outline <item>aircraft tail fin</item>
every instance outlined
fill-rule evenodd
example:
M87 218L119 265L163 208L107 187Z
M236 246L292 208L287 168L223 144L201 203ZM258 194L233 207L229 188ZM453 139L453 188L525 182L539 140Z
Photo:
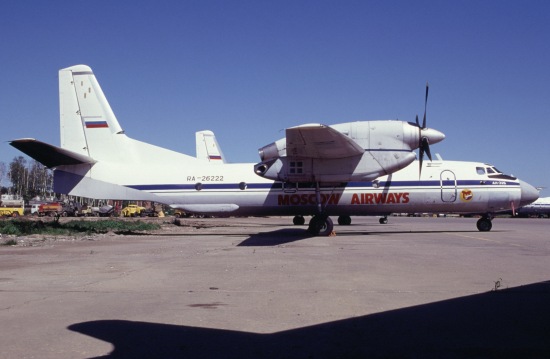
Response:
M123 135L124 132L120 126L91 68L85 65L76 65L59 71L60 116L61 148L94 158L100 158L113 153L116 135Z
M226 163L225 158L213 132L208 130L196 132L196 156L198 159L208 161L213 164L217 163L221 164Z
M117 163L136 163L153 162L173 160L177 162L195 160L192 157L132 139L126 136L111 108L91 68L85 65L78 65L59 70L60 122L61 148L96 160Z

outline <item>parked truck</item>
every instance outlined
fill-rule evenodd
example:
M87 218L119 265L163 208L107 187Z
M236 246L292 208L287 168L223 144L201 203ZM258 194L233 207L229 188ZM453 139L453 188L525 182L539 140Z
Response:
M19 196L3 194L0 198L0 216L7 216L16 217L23 216L24 214L25 203L23 199Z
M82 205L73 201L67 202L53 202L45 203L41 204L38 208L38 216L60 216L64 217L71 216L75 216L86 215L81 213Z
M62 204L59 202L48 202L50 203L45 203L41 204L38 208L38 215L41 216L57 216L62 214L63 208Z

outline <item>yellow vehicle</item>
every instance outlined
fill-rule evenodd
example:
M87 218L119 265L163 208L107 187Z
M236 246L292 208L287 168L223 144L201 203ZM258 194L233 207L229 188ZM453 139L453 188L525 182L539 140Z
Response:
M121 211L121 216L126 217L134 217L141 216L141 212L145 210L145 208L134 204L131 204L126 207L124 207Z
M24 202L22 198L18 196L10 195L5 195L0 196L0 216L7 216L16 217L24 215Z
M180 209L176 209L174 212L174 216L177 218L180 218L189 217L189 215L187 213Z
M22 207L0 207L0 216L9 216L14 217L23 216L24 212L24 208Z

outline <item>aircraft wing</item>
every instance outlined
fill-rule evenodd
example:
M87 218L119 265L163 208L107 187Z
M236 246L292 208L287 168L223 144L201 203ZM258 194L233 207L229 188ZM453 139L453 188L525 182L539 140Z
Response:
M97 162L90 157L83 155L55 146L30 138L24 138L26 139L21 139L10 141L10 145L16 148L49 168L52 168L63 165L93 164Z
M366 151L352 139L340 132L328 126L319 124L309 124L286 129L286 138L287 146L286 151L288 156L296 157L334 159L350 157L363 154Z

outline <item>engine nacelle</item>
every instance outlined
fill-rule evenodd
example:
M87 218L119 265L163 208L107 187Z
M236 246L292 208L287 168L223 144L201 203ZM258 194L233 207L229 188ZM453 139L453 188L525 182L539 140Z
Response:
M260 159L265 162L277 158L286 156L286 140L287 139L283 138L259 149Z
M304 125L287 129L287 137L263 147L259 150L262 161L255 165L255 173L260 176L277 181L292 182L330 182L371 181L381 176L390 174L404 168L413 162L416 157L414 150L420 146L421 138L435 144L445 138L441 132L426 128L420 128L413 123L401 121L387 120L384 121L366 121L337 124L329 127L321 125Z
M254 168L256 174L262 177L277 181L298 183L301 182L314 182L331 183L357 181L370 181L387 174L392 173L407 166L414 161L416 155L412 152L407 153L399 152L395 152L375 153L376 157L370 152L366 152L361 156L352 157L341 159L322 159L282 157L273 159L269 161L256 164ZM384 163L383 167L380 163Z

